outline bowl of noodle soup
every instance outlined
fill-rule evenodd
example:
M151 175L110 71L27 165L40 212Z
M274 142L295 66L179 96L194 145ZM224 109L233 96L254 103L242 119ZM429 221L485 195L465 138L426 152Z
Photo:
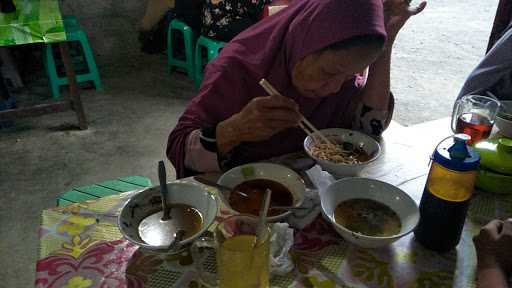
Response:
M307 137L304 141L304 148L307 154L316 161L317 164L324 170L328 172L336 178L352 176L356 176L366 167L380 156L381 152L381 146L375 139L361 132L339 128L322 129L321 131L325 137L335 145L327 144L320 139L317 134L313 134Z

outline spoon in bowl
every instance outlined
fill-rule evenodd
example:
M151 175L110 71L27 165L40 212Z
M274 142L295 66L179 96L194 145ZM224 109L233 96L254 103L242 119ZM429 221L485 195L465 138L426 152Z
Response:
M306 210L311 208L304 207L300 207L286 206L272 206L268 208L270 209L268 210L285 210L289 211L302 210Z
M165 165L163 161L159 161L158 166L158 174L159 178L160 188L162 203L162 208L163 214L161 220L164 221L170 220L170 208L168 205L167 200L168 192L167 187L166 174Z
M219 184L215 182L199 176L194 176L194 179L199 182L206 185L217 188L217 189L227 191L233 193L233 192L238 194L246 198L248 198L250 197L246 194L242 192L226 186L222 185Z

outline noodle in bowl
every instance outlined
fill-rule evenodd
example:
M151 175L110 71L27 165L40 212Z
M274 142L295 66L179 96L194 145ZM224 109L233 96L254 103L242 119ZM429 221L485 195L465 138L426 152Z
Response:
M356 131L338 128L320 130L335 146L322 142L314 133L315 139L311 136L307 137L304 142L304 149L312 159L313 158L320 167L337 178L357 175L370 163L377 159L381 153L381 148L378 142L366 134Z

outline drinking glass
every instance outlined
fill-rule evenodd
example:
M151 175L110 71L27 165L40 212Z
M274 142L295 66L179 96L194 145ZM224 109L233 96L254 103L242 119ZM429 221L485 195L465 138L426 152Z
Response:
M191 248L192 255L197 269L203 282L214 287L229 288L265 288L269 287L269 254L270 230L266 226L261 238L258 242L256 235L258 223L258 218L251 215L240 214L229 217L217 225L214 234L214 239L204 237L195 241ZM217 275L204 271L204 266L206 257L204 257L205 250L200 248L216 248Z
M472 144L482 139L488 138L491 132L497 112L499 111L500 103L497 99L485 96L475 95L466 95L456 101L453 109L451 126L453 133L463 133L472 137L468 142L468 144Z

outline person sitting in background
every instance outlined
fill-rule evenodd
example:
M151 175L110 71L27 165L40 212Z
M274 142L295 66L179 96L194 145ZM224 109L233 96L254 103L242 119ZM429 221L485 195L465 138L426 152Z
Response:
M466 95L474 94L485 95L489 91L500 100L512 100L512 1L501 1L497 13L493 30L489 43L489 49L486 55L471 73L466 80L457 98L458 99Z
M202 34L210 38L226 42L228 42L241 32L248 28L252 25L259 21L264 5L271 3L271 0L205 0L203 11Z
M394 101L389 89L391 54L393 44L398 32L411 16L421 12L427 6L425 1L417 7L410 7L407 0L362 0L294 0L287 8L244 31L226 45L218 57L207 65L204 78L198 94L190 102L169 136L166 153L176 169L177 178L181 178L200 173L218 171L243 164L267 159L302 150L302 144L306 134L297 126L302 115L319 129L338 127L363 131L368 134L379 135L389 124L392 117ZM284 96L268 95L258 82L264 77Z
M490 222L482 228L480 232L473 240L475 245L477 257L477 284L479 288L505 288L509 287L508 282L508 277L512 276L512 218L505 221L495 220Z
M141 44L141 51L149 54L162 53L167 47L167 33L170 22L174 19L178 19L190 26L195 33L199 34L201 27L202 7L201 0L148 0L145 13L139 24L139 41ZM183 50L185 47L174 47L174 49ZM175 41L172 43L180 43L183 41ZM177 34L179 38L182 34Z

